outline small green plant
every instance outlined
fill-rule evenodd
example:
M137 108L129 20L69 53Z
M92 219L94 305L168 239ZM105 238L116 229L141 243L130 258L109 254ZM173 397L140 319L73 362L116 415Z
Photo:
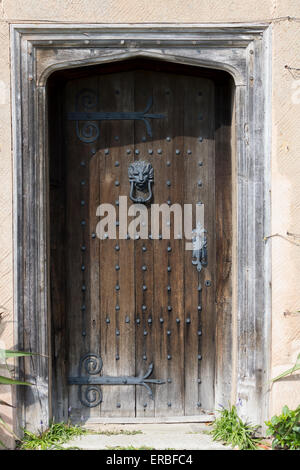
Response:
M78 426L71 426L70 424L62 423L52 423L49 428L49 429L44 432L37 435L27 430L24 430L24 436L18 447L22 450L64 450L61 444L64 444L74 437L81 436L87 433L88 431Z
M33 385L28 382L20 381L15 379L11 377L11 372L7 363L7 359L19 357L25 357L32 356L34 353L8 350L4 349L0 349L0 364L3 364L7 370L10 377L5 377L7 376L0 375L0 385L23 385L28 386ZM8 431L12 435L17 438L12 429L11 430L0 415L0 426ZM0 406L13 407L3 400L0 399ZM5 447L4 443L0 440L0 446Z
M222 441L223 443L231 445L233 447L237 447L241 450L253 450L257 449L257 444L259 443L259 439L254 437L258 427L242 421L238 414L236 406L232 405L228 409L224 408L219 411L220 415L213 424L213 429L211 433L213 440Z
M273 416L270 421L266 421L265 423L268 427L267 431L267 435L273 437L272 446L273 449L298 450L300 449L300 405L294 410L290 410L288 406L284 406L282 410L282 414L278 416Z
M296 371L300 370L300 353L299 353L296 359L296 361L293 367L287 370L271 380L273 382L277 381L283 378L292 374Z

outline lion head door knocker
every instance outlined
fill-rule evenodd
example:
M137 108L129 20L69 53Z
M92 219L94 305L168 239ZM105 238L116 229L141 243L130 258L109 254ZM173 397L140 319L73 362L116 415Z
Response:
M152 166L149 162L143 161L135 161L129 165L128 170L128 174L130 185L130 199L135 203L140 203L145 204L151 200L153 195L152 192L152 185L154 181L154 170ZM146 196L144 197L137 195L137 192L146 193Z

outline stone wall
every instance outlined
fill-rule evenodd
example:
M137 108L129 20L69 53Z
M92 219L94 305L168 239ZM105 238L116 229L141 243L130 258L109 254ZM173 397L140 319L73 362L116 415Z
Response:
M171 23L223 23L240 22L245 23L271 21L273 33L272 56L272 225L272 237L266 242L272 244L272 377L293 366L300 349L300 294L300 129L300 72L285 67L300 68L300 0L248 0L242 1L207 0L203 2L192 0L185 2L181 0L104 0L0 0L0 208L0 312L3 317L0 326L0 339L5 343L5 347L13 347L13 250L12 227L12 154L11 131L10 76L10 48L9 27L11 23ZM300 403L300 384L299 375L289 379L278 382L271 387L270 416L280 411L284 404L294 408ZM11 413L2 407L0 415L11 423ZM2 387L1 399L11 400L10 393ZM298 236L288 236L287 232Z

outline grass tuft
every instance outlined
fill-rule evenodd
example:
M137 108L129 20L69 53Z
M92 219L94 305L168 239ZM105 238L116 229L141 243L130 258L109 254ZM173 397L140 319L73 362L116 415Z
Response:
M74 437L81 436L87 433L86 430L78 426L72 426L68 424L64 423L52 423L49 428L49 429L42 433L37 435L27 430L24 430L24 436L18 447L19 449L24 450L64 450L63 444L64 444Z
M242 421L237 412L236 406L232 405L228 410L224 408L219 411L220 415L213 424L213 429L211 433L213 440L220 441L235 448L242 450L256 450L260 439L255 438L255 434L258 428L258 427Z

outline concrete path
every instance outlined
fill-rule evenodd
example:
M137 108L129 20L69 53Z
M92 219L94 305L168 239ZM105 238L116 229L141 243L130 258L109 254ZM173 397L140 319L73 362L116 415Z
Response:
M64 445L64 447L77 447L84 450L98 450L120 448L131 448L135 449L146 448L161 450L169 450L173 449L178 450L223 450L230 449L221 444L213 441L209 433L212 427L204 423L176 423L172 424L134 424L118 425L106 424L89 426L92 432L81 437L76 438ZM109 433L115 433L110 436ZM133 434L138 431L139 433Z

